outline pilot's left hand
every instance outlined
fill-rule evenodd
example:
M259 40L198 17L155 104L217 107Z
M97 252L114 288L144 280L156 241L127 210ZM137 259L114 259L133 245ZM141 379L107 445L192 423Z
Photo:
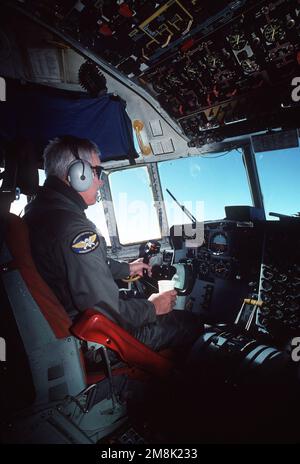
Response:
M150 277L152 268L150 265L143 262L143 258L140 258L130 263L129 264L130 272L130 276L138 275L142 277L143 277L143 270L145 269Z

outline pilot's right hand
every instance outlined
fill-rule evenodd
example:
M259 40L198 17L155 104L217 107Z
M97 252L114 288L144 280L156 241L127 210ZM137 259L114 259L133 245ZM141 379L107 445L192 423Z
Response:
M154 304L156 313L156 315L161 315L166 314L172 311L176 301L177 294L176 290L169 290L159 293L154 293L147 299L150 301Z

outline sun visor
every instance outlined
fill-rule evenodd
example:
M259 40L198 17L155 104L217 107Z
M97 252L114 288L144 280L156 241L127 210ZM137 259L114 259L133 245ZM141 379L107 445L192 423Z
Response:
M0 138L10 141L22 137L29 138L37 150L41 153L49 141L58 136L68 134L93 140L99 146L102 161L127 159L132 160L138 157L134 147L132 128L131 122L126 112L126 102L114 94L106 94L98 98L90 98L80 92L70 92L34 84L21 84L7 80L7 100L0 105Z

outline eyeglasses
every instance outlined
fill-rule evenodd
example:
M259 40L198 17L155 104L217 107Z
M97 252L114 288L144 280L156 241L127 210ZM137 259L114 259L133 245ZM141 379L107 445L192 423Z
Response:
M98 165L99 166L91 166L91 168L96 174L99 180L100 180L102 172L104 172L104 168L103 167Z

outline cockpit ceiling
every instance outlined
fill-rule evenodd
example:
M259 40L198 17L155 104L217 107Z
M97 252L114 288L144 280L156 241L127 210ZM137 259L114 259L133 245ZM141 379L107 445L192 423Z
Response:
M147 0L55 0L25 0L21 2L9 2L68 37L117 69L121 73L152 95L180 126L190 141L190 146L201 146L207 143L221 141L229 137L273 127L298 127L300 107L291 97L292 90L291 83L293 78L299 75L300 55L300 0L259 1L247 0L208 2L201 0L172 0L151 2Z

